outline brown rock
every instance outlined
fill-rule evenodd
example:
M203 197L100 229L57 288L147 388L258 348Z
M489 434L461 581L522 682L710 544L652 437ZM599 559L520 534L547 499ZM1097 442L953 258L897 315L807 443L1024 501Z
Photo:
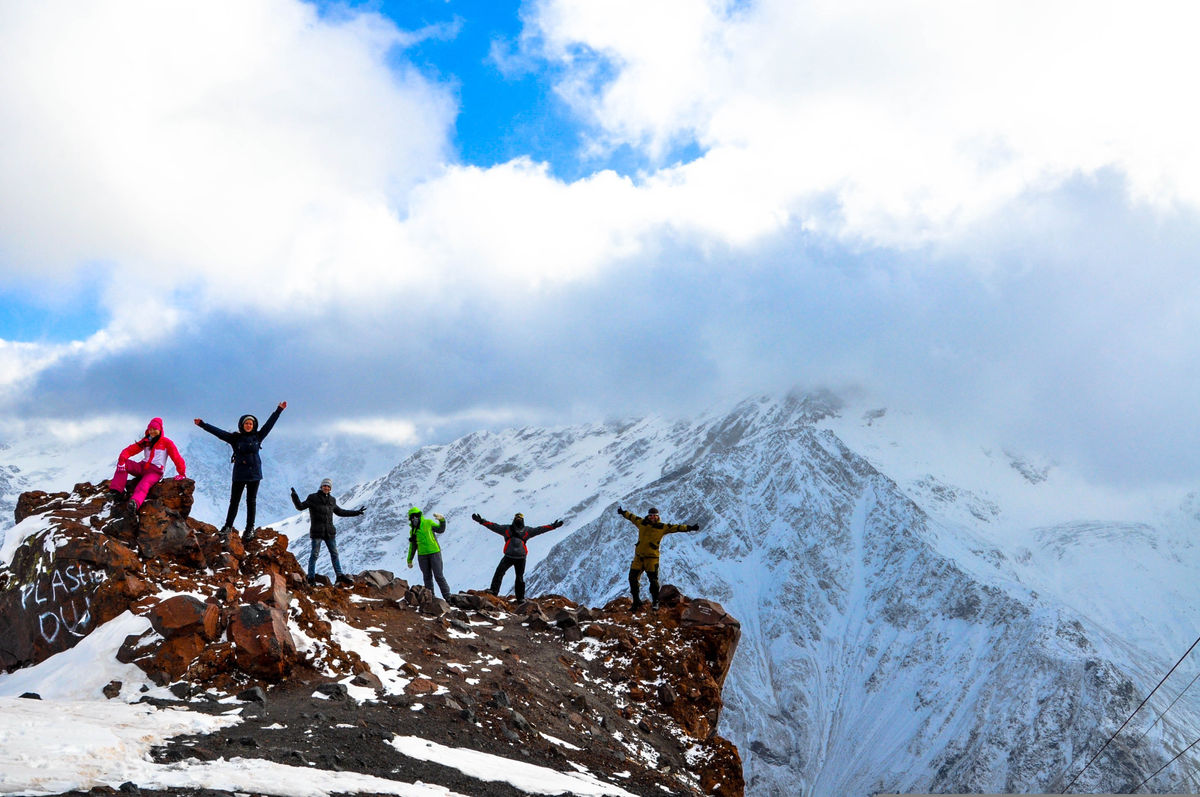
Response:
M147 656L140 657L134 663L148 674L165 673L173 680L181 678L205 649L207 642L199 633L181 635L164 641Z
M137 555L126 546L115 540L99 534L91 534L86 536L77 536L69 539L55 551L55 558L59 560L69 560L85 562L112 570L122 570L137 571L141 569L141 563Z
M424 695L431 694L437 691L437 683L427 678L419 677L412 680L405 689L406 692L416 695Z
M286 610L290 604L292 596L287 589L287 583L284 577L276 572L267 572L254 583L243 590L243 601L247 603L261 602L267 605Z
M218 604L202 602L193 596L185 595L176 595L155 605L147 615L154 630L168 640L178 636L200 634L205 639L211 641L216 639L219 631L220 611Z
M239 605L234 612L229 625L229 635L234 644L234 658L239 668L248 673L269 680L280 680L290 671L298 656L294 641L287 627L286 616L283 610L277 607L269 607L262 603Z

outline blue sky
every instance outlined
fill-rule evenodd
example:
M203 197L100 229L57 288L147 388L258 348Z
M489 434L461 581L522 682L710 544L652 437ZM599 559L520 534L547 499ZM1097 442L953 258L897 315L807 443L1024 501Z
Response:
M1186 484L1200 475L1200 438L1190 417L1200 377L1199 113L1180 101L1200 64L1186 35L1198 12L1188 3L896 3L883 7L761 0L414 2L311 5L298 0L97 6L50 0L0 7L0 161L0 397L6 417L30 422L82 417L229 417L288 398L301 429L349 431L419 444L474 428L690 411L732 398L798 386L862 390L970 433L1002 438L1106 483Z

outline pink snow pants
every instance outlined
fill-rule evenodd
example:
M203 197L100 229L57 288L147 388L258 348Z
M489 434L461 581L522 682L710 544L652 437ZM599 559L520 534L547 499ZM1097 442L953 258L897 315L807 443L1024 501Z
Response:
M150 463L139 461L129 461L122 465L118 465L115 473L110 482L110 488L119 491L124 491L129 475L139 477L130 500L139 508L143 503L151 487L162 478L163 471Z

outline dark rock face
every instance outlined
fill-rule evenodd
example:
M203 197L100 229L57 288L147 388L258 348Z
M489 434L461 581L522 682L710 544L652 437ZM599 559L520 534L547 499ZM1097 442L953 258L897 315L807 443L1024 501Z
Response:
M716 734L723 684L741 628L718 604L688 599L676 591L654 615L631 615L627 598L596 610L551 594L517 604L483 592L458 593L447 602L382 570L367 571L337 585L309 585L284 536L263 528L245 548L236 534L222 541L213 526L189 518L192 482L183 480L157 484L136 518L108 496L107 486L77 485L72 494L25 493L18 503L17 518L29 521L29 535L0 574L0 666L9 669L34 664L72 646L103 623L127 611L146 617L151 628L126 638L115 658L137 666L182 701L200 692L242 696L294 724L310 757L335 740L342 752L319 758L340 767L365 750L362 738L332 739L341 732L314 721L330 711L354 718L364 710L406 732L414 703L428 704L419 722L424 738L527 758L561 770L572 756L595 772L634 772L622 786L638 794L742 795L744 789L740 756L734 746ZM347 638L347 625L396 655L391 664L369 663L338 640ZM242 757L295 756L249 736L253 744L230 738ZM394 752L383 743L372 747L378 764L362 763L362 770L385 775L395 770ZM169 754L194 755L219 743L208 740ZM103 691L107 698L121 695L122 685L114 682ZM313 741L308 734L314 726L327 736Z

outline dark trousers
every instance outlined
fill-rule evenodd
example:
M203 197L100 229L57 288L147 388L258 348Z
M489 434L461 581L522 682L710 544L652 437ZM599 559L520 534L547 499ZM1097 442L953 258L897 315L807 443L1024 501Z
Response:
M441 551L435 553L418 555L418 562L423 578L425 587L432 593L435 578L444 599L448 599L450 592L447 581L444 579Z
M494 573L490 588L492 594L499 594L500 587L505 574L510 567L515 569L515 594L517 602L524 601L525 588L524 577L526 562L526 557L515 557L504 555Z
M245 535L249 536L253 533L256 509L256 497L260 481L242 481L234 480L232 484L230 501L225 522L226 527L232 528L244 490L246 495L246 518Z
M308 570L308 579L313 579L315 575L316 563L318 558L320 547L323 540L329 552L335 576L340 577L342 574L335 538L331 537L323 539L316 537L311 537L311 549Z
M641 602L639 585L641 570L630 569L629 574L629 582L634 605L639 605ZM649 581L649 586L651 601L657 603L659 595L659 586L658 573L657 569L652 570L646 569L645 571Z

